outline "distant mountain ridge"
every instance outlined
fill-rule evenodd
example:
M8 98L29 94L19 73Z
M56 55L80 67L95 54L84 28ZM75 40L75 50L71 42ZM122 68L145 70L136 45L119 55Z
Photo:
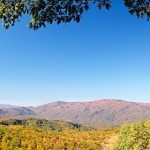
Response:
M119 126L124 123L127 122L133 122L141 120L150 119L150 103L145 103L129 102L121 100L109 99L102 99L104 100L100 100L89 102L65 102L61 101L49 103L44 105L36 106L38 107L33 107L25 108L27 107L12 108L0 108L0 118L4 118L7 113L11 112L11 114L15 113L16 112L13 116L14 117L22 117L26 116L27 117L31 117L33 116L39 118L43 118L51 120L62 120L70 122L82 124L86 124L95 127L106 127ZM18 109L23 113L17 113ZM3 113L5 112L6 114ZM11 118L12 114L10 117Z
M6 108L8 107L2 107L4 108L0 108L0 118L14 118L18 117L16 118L25 117L32 117L36 116L36 113L33 111L25 107L10 107Z
M18 107L18 106L7 104L0 104L0 108L13 108Z

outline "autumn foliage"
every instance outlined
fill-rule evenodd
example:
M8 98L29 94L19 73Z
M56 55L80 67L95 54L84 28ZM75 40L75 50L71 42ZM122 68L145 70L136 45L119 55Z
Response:
M83 127L82 129L76 128L72 129L68 124L66 129L63 121L63 126L62 130L58 129L62 122L59 122L59 124L54 124L59 127L54 129L48 128L48 123L41 127L34 123L40 120L36 119L29 119L30 125L23 124L19 123L16 126L12 120L8 120L10 121L5 120L5 125L0 125L0 150L148 150L150 146L150 121L144 121L128 124L130 123L126 123L119 128L100 130L89 128L85 130ZM41 121L46 121L45 119Z

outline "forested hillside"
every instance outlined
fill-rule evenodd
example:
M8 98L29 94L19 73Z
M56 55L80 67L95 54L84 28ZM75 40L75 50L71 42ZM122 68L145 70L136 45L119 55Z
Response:
M1 105L0 108L0 118L14 118L18 117L16 118L29 117L35 117L36 115L36 113L30 109L26 107L13 107L12 105L12 107L9 105Z
M116 128L104 130L91 130L93 129L84 130L64 128L63 130L53 130L43 127L42 128L35 123L39 119L37 119L22 121L24 123L16 123L21 120L12 120L1 122L0 129L0 150L150 150L150 120L138 122L130 124L126 123L119 128ZM30 125L26 122L32 122ZM47 120L43 120L43 122L45 121Z
M103 143L104 140L115 133L115 131L114 130L100 131L90 130L92 131L81 131L73 129L67 129L60 132L61 131L53 130L55 131L48 130L44 130L39 128L31 127L27 127L16 125L12 125L8 126L0 125L0 149L3 150L54 150L98 150L102 149Z
M4 119L5 118L20 118L18 119L27 118L44 118L50 120L61 120L69 122L73 122L75 124L82 124L91 126L95 128L102 129L107 128L116 127L120 126L126 122L130 123L147 119L150 119L150 104L148 103L143 103L129 102L121 100L107 99L102 99L104 100L100 100L89 102L61 102L63 101L54 102L43 105L42 105L35 107L20 107L9 105L0 105L0 118Z
M104 100L100 100L89 102L61 102L63 101L55 102L51 103L32 108L32 112L33 110L37 115L38 116L48 119L53 120L58 120L62 119L62 120L76 123L87 124L94 127L99 128L108 128L113 127L120 126L126 122L132 122L139 121L147 119L150 119L150 104L148 103L143 103L129 102L121 100L109 99L102 99Z
M27 127L31 127L44 129L53 130L62 131L68 129L75 129L80 131L84 131L95 130L97 129L91 127L82 125L80 124L68 122L63 121L59 120L54 120L52 121L44 119L32 118L28 118L26 119L10 119L0 120L0 124L3 125L9 126L12 125L19 125Z

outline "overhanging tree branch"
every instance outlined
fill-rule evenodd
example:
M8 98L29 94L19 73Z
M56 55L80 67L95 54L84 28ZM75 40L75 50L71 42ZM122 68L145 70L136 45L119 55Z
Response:
M149 21L150 17L150 0L124 0L124 2L125 6L129 8L129 12L130 14L134 14L135 15L139 18L141 17L142 19L145 15L146 16L148 21Z
M32 29L36 30L43 26L45 27L47 23L51 24L55 21L57 24L64 23L62 22L67 23L72 21L79 22L83 13L88 10L90 9L91 4L96 4L99 9L103 8L109 9L111 6L111 0L0 0L0 20L2 20L3 24L3 26L7 29L11 26L15 25L16 21L19 21L20 17L25 14L27 14L31 16L31 20L28 25ZM148 21L150 17L150 0L124 0L124 2L125 6L129 8L129 12L130 14L134 14L138 17L142 17L147 16Z

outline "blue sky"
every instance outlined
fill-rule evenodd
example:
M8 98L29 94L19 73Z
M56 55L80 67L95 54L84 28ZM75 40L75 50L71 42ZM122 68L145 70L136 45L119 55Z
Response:
M68 101L90 101L105 98L110 98L121 99L130 101L145 102L150 102L150 45L149 41L150 37L150 22L147 22L146 19L138 19L134 16L129 15L128 10L119 2L114 2L110 11L100 10L94 7L89 11L84 14L80 23L75 23L56 25L57 24L50 25L37 31L29 30L26 26L28 18L25 17L21 19L21 22L17 23L15 27L6 30L0 27L1 32L0 43L0 103L7 103L21 105L37 105L59 100Z

